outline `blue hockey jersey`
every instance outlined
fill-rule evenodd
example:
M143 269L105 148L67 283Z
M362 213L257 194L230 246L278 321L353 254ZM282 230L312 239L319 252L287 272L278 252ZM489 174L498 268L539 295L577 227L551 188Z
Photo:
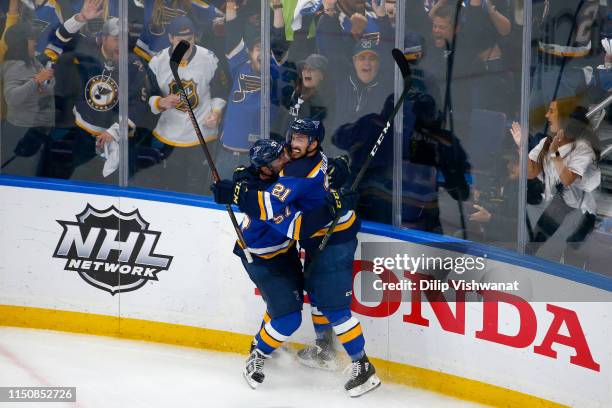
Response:
M262 138L260 133L261 89L261 78L260 73L253 70L248 59L248 55L244 50L229 59L230 69L233 82L224 118L221 140L223 146L232 151L248 152L254 142ZM275 79L279 77L278 69L273 58L270 65L272 84L270 91L271 97L270 118L276 117L279 106L275 97L278 93Z
M317 246L331 223L331 216L325 217L321 209L326 207L326 197L329 191L327 180L327 159L323 153L318 152L315 156L300 159L288 164L280 174L278 181L264 190L249 190L241 207L251 218L266 221L277 231L292 239L300 241L300 245L307 250ZM343 242L353 238L358 231L359 223L355 213L351 210L341 217L334 231L330 244L337 242Z
M184 10L180 8L178 2L171 0L164 0L162 9L155 9L156 0L144 0L144 19L143 30L135 46L134 51L136 54L148 61L155 55L164 49L170 46L168 35L166 28L173 18L178 16L185 15L189 17L193 22L197 30L196 39L201 35L203 27L212 25L213 19L221 15L220 11L213 6L201 0L191 0L191 10Z
M83 0L72 0L72 10L63 10L55 0L47 0L40 6L36 8L33 23L38 29L42 31L38 38L36 47L37 53L46 55L46 57L54 61L57 60L62 51L66 50L67 40L71 36L62 35L62 27L66 20L71 17L79 11L83 4ZM87 37L93 37L100 32L105 21L112 17L118 17L119 13L117 0L107 0L103 5L103 13L101 17L88 21L80 32Z
M241 224L241 228L248 249L255 257L254 259L268 260L285 253L293 247L297 239L309 236L318 232L318 227L332 221L332 215L327 207L323 206L303 212L297 210L295 205L291 204L284 208L283 216L276 216L273 220L262 220L246 214ZM276 181L272 182L257 180L250 180L247 187L255 191L263 191L275 185ZM238 240L233 251L237 256L244 257L242 247ZM291 224L295 225L296 216L299 227L303 224L304 228L298 228L297 234L293 227L290 235L286 234Z

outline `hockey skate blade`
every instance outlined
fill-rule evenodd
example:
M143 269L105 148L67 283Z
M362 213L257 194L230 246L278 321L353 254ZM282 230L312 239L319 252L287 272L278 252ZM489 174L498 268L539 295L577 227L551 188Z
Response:
M354 398L359 397L364 394L375 389L381 385L381 382L375 373L364 383L348 391L350 397Z
M335 360L327 361L320 361L318 362L312 359L303 359L297 356L297 360L303 365L312 368L319 369L327 371L336 371L338 368L337 364Z
M245 380L251 389L255 390L263 381L263 380L260 382L256 381L255 379L251 377L249 377L245 370L243 373L243 376Z

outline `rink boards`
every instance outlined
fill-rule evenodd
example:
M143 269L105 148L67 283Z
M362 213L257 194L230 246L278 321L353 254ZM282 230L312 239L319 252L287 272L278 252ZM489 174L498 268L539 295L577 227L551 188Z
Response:
M0 183L0 250L0 324L53 329L134 338L244 353L264 313L264 305L232 250L236 238L226 213L213 203L200 199L141 191L4 177ZM571 288L575 301L541 301L516 304L516 298L479 293L489 302L430 302L422 291L400 298L390 292L377 301L360 302L359 276L372 270L368 261L357 262L353 308L363 327L368 355L376 358L378 368L385 379L489 404L509 406L612 406L612 308L609 302L610 283L587 274L574 276L568 268L555 272L556 265L534 264L493 251L487 261L487 270L520 280L524 290L513 295L536 300L539 287ZM419 254L433 251L423 238L366 223L359 238L361 242L405 242ZM307 305L302 327L292 341L307 344L313 337ZM385 272L382 280L393 281L393 277ZM467 294L468 299L475 300L477 293Z

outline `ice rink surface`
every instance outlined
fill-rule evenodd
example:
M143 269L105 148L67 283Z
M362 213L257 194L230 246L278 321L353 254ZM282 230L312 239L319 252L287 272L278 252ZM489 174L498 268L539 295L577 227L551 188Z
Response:
M65 406L86 408L101 407L107 408L120 407L138 408L165 407L234 407L238 408L359 407L391 408L400 407L474 407L478 405L420 390L383 382L377 390L356 399L348 398L343 389L345 378L341 372L329 373L301 366L288 351L279 350L273 359L266 361L264 383L256 390L250 390L241 374L246 356L145 342L41 330L0 327L0 386L77 386L77 403L0 403L2 407L41 407L45 408Z

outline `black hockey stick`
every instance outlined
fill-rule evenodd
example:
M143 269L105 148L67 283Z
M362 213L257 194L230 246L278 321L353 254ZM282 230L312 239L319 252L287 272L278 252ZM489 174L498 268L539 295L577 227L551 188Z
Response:
M409 64L401 50L397 49L393 49L392 54L395 61L401 72L402 77L404 81L404 87L399 99L396 104L387 121L385 126L380 134L350 188L351 191L355 191L375 156L387 133L396 115L399 111L410 89L411 75ZM336 214L331 224L321 242L318 249L319 254L326 246L333 233L333 232L339 221L340 215ZM310 264L314 264L314 260Z
M568 57L564 55L562 58L561 64L555 83L551 100L549 104L557 99L562 77L568 60ZM584 4L584 0L580 0L577 5L576 9L573 16L572 24L566 43L566 48L570 46L572 38L576 29L578 16L581 9ZM540 56L538 63L539 64L537 72L539 73L537 79L541 87L542 77L541 71L544 60L542 56ZM525 214L528 233L532 238L534 235L528 214ZM545 120L543 132L544 137L549 138L548 132L550 125L549 121ZM549 109L545 105L545 110Z
M558 73L553 91L551 102L557 99L562 77L568 60L568 58L565 54L562 59L560 68ZM566 48L570 46L572 38L576 29L578 16L581 9L584 4L584 0L580 0L574 13L573 18L572 25L566 43ZM549 127L549 123L546 119L544 129L544 137L548 137L547 135Z
M203 150L209 165L215 184L221 180L205 140L202 134L194 114L190 103L183 87L181 79L178 73L178 68L185 54L190 47L190 43L182 39L172 53L170 60L170 67L171 71L180 91L181 98L188 107L187 113L189 117ZM253 261L251 254L248 250L244 237L237 221L236 217L230 204L226 204L226 209L229 215L241 246L248 263L252 263Z
M446 47L448 54L447 64L446 83L444 105L444 120L448 120L449 129L452 135L454 136L454 115L452 101L452 96L451 85L453 77L455 57L457 41L457 28L459 20L460 11L463 6L463 0L457 0L453 22L452 30L453 30L452 42L450 44L446 40ZM459 198L457 202L463 240L468 240L463 203ZM455 137L452 137L452 148L453 156L456 157L457 151L457 142Z
M6 161L1 165L0 169L4 169L7 166L13 161L17 158L17 155L14 155Z

